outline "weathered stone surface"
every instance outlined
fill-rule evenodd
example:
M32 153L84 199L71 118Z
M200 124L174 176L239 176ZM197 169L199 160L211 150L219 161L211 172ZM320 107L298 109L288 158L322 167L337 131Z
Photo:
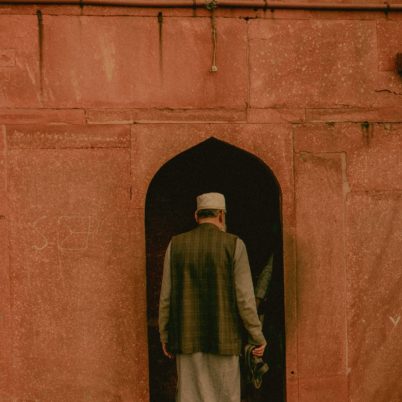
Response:
M260 10L259 16L260 18L280 20L280 19L287 20L339 20L343 21L358 20L358 21L365 20L373 20L375 21L387 19L384 12L364 11L354 12L329 10L303 10L277 9L272 12L269 8L267 11ZM393 14L398 16L398 12ZM389 13L388 18L391 18Z
M107 109L101 110L103 109L91 109L86 111L86 120L88 124L105 124L103 123L110 124L130 124L134 123L133 116L133 110L121 110L117 109L115 110Z
M39 64L38 33L37 20L36 16L6 15L0 15L0 80L1 84L0 99L0 107L36 107L40 105L40 83Z
M277 109L273 108L269 109L257 109L253 108L247 110L247 121L251 123L276 123L299 122L303 122L305 119L305 109L283 109L281 108Z
M377 68L376 63L376 34L375 23L360 21L273 21L255 20L250 23L250 49L251 107L322 107L352 105L361 106L370 105L373 101Z
M340 376L335 375L335 376L315 378L315 377L299 379L299 395L297 400L301 402L349 402L348 382L346 375Z
M377 23L378 49L378 67L380 71L396 71L396 54L402 52L402 45L401 41L402 33L402 23L395 21L381 21Z
M31 149L10 151L9 160L9 193L11 216L10 252L11 258L10 277L14 323L13 346L13 358L16 375L15 397L30 400L53 401L59 399L61 391L65 401L76 401L88 398L95 401L126 400L143 400L146 393L146 378L138 359L144 342L145 300L142 267L134 256L131 244L133 225L139 223L128 211L130 178L129 169L129 151L125 149L99 149L81 150Z
M211 23L210 19L181 19L167 19L163 29L162 53L162 84L164 99L160 102L172 107L184 107L207 108L215 107L230 108L240 108L245 107L247 96L247 82L248 78L247 63L247 28L245 20L236 19L216 18L217 38L216 61L219 72L211 73L212 58ZM161 89L158 85L156 96Z
M93 16L124 16L147 17L152 17L157 19L158 13L162 13L163 18L168 18L172 17L175 18L182 17L180 18L193 17L210 17L211 15L210 11L203 7L195 9L191 8L173 8L171 7L163 8L123 7L115 6L114 7L100 6L84 6L84 15ZM215 15L234 18L239 17L255 17L256 13L254 10L242 10L228 9L224 10L219 8L215 10Z
M122 125L118 126L112 125L50 125L18 125L14 126L7 126L7 139L9 148L106 148L128 148L130 143L130 127Z
M0 15L4 14L7 15L36 15L39 8L43 15L47 14L74 15L82 15L82 8L78 5L74 6L58 5L50 5L42 4L39 6L35 4L0 4Z
M286 290L285 307L286 315L285 321L286 343L286 364L287 386L287 397L289 401L297 401L296 397L298 388L298 352L297 335L298 331L297 308L297 273L296 269L292 269L296 264L295 219L295 212L293 209L283 214L283 225L284 231L283 236L284 258L284 265L286 268L284 274L284 287Z
M298 401L299 399L299 385L298 380L294 378L292 379L288 378L286 382L287 387L286 388L286 399L289 401Z
M387 19L390 20L397 21L401 21L402 19L402 13L398 12L392 12L388 14Z
M0 337L2 341L2 345L0 349L0 400L11 400L6 398L11 395L12 381L12 375L11 332L10 290L9 273L9 251L8 246L9 242L8 233L8 221L3 215L0 218L0 299Z
M6 189L7 185L6 170L6 150L5 133L4 128L0 125L0 337L2 345L0 348L0 400L5 400L9 397L11 389L12 358L11 353L11 344L10 321L11 323L10 304L9 259L9 238L8 234L9 226Z
M299 377L304 378L314 377L317 381L332 376L346 376L346 359L347 339L345 311L346 307L346 286L344 252L344 196L343 191L345 176L345 162L342 154L319 154L299 153L295 160L295 174L297 238L297 297L299 369ZM313 400L319 401L319 395L325 400L325 391L317 392Z
M321 108L313 109L306 109L306 121L329 122L363 122L367 121L372 122L402 122L402 107L393 106L395 107L371 108L353 108L319 109Z
M387 128L382 125L372 125L367 128L363 128L365 137L363 146L352 150L348 154L348 172L349 182L352 190L402 190L402 125L391 126Z
M365 142L367 142L367 136L361 124L343 123L335 123L331 122L324 124L306 124L295 126L293 130L294 134L294 146L296 152L310 152L314 153L327 152L347 152L353 149L362 147Z
M46 16L44 20L44 64L46 72L46 105L97 107L140 107L208 108L215 107L236 108L245 106L247 90L246 35L246 25L243 20L217 19L218 33L217 63L220 70L216 73L210 73L212 53L210 19L168 18L164 21L160 33L157 19L130 17L79 17Z
M396 402L402 399L402 385L400 379L402 364L400 357L402 353L402 325L401 318L402 294L400 290L402 285L401 266L402 192L397 192L350 193L347 204L347 224L348 228L347 241L348 309L348 332L350 399L357 402Z
M198 16L200 10L195 11L191 9L169 8L151 8L115 6L111 7L105 6L93 6L89 5L84 7L84 15L91 16L123 16L146 17L152 17L156 19L159 12L162 12L162 17L189 17Z
M130 102L133 97L138 97L146 104L150 98L154 81L158 78L157 73L158 39L156 23L151 23L149 19L125 18L113 17L109 18L91 17L45 16L44 21L44 65L46 72L46 92L48 105L64 105L68 107L92 104L107 105L116 103L124 105ZM125 51L130 47L130 52ZM66 36L69 40L65 41Z
M98 109L87 111L87 123L125 123L148 122L194 122L198 121L205 122L221 122L246 121L246 111L241 109L143 109L121 110Z
M64 110L56 109L18 109L14 110L4 109L0 111L0 123L5 124L50 124L54 123L73 124L81 124L85 123L85 111L77 109L70 110L68 109Z
M313 124L301 125L294 128L295 150L310 152L344 152L346 155L348 184L353 191L365 190L402 189L402 124L349 124Z
M246 122L246 109L224 109L197 109L151 110L144 111L140 110L133 110L133 121L138 122L156 122L154 121L163 122Z
M0 126L0 216L3 216L7 214L7 174L6 170L7 160L6 137L6 132L4 126Z
M402 77L398 75L395 71L379 71L377 75L376 86L376 100L374 105L382 107L382 106L389 107L402 106Z

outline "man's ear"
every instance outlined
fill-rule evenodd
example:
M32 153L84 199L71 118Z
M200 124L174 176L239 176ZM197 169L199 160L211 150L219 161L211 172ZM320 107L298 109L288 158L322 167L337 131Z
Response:
M224 213L223 210L220 210L219 213L218 218L219 216L219 222L222 223L223 223L223 217Z
M198 223L199 217L198 219L197 210L194 214L194 218L197 223Z

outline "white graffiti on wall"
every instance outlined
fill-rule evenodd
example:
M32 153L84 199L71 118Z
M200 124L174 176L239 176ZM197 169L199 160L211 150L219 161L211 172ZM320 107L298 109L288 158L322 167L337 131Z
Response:
M57 245L60 250L84 250L88 248L89 235L95 233L95 229L91 228L92 216L70 216L66 215L64 216L60 216L57 221L58 225L57 238Z
M394 326L395 328L399 323L400 319L400 315L393 317L390 316L389 318Z
M32 226L36 233L42 238L43 242L42 244L38 245L36 244L32 246L33 249L39 251L45 249L49 244L49 242L45 235L42 233L40 231L37 226L38 222L39 222L47 217L45 216L41 216L32 223Z
M82 251L87 249L89 244L90 236L99 233L100 228L106 218L100 219L92 215L62 215L54 217L43 215L38 218L30 225L36 235L35 244L32 245L32 249L36 251L41 251L52 245L56 244L58 250L67 251ZM50 229L44 230L44 224L50 225ZM54 229L52 225L51 219L56 225ZM55 241L49 240L53 237L55 237ZM51 232L55 230L55 236Z

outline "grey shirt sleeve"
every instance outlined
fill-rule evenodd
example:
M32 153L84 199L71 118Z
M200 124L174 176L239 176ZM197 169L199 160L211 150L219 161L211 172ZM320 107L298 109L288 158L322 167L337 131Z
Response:
M170 255L171 243L169 243L165 254L164 261L162 283L159 304L159 328L160 338L161 342L166 343L168 342L168 325L170 309L171 280L170 269Z
M262 332L262 326L257 313L255 298L251 274L247 252L245 244L241 239L237 239L234 260L234 266L235 286L238 310L244 325L249 335L249 343L259 345L266 343L265 337Z

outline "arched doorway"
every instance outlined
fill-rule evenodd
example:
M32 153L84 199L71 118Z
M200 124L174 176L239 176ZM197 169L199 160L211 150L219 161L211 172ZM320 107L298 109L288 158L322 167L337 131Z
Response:
M264 332L269 343L265 358L270 366L270 371L266 374L262 388L258 391L254 391L247 387L243 388L244 400L251 402L285 402L285 345L283 267L281 209L281 196L279 186L273 174L265 164L253 155L221 141L212 138L178 155L163 166L154 177L149 187L146 202L146 232L147 280L150 386L151 402L173 402L175 394L175 364L164 357L161 351L157 326L158 304L162 273L164 253L172 235L191 229L194 225L195 197L204 192L217 191L226 195L228 214L228 231L236 234L246 242L254 282L272 252L275 256L272 279L268 295L268 301L264 308L265 315Z

